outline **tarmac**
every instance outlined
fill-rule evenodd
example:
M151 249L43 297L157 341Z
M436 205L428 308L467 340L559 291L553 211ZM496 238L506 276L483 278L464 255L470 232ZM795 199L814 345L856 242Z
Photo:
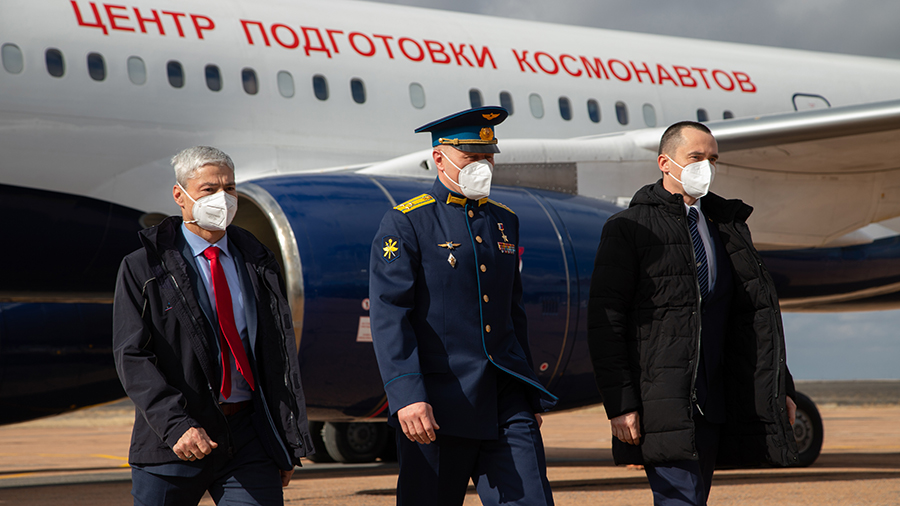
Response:
M820 458L809 468L736 470L716 471L709 505L900 505L900 380L844 382L798 382L798 388L816 401L824 421L825 437ZM0 505L44 505L100 506L132 504L127 453L134 414L129 400L122 401L45 419L0 427ZM611 456L609 426L601 405L572 411L546 414L542 430L548 459L548 474L558 506L609 504L620 506L653 504L643 471L614 466ZM304 463L284 493L286 504L355 506L353 505L395 505L396 463L386 462L353 465ZM481 503L471 486L464 505L473 506ZM200 505L214 504L207 495Z

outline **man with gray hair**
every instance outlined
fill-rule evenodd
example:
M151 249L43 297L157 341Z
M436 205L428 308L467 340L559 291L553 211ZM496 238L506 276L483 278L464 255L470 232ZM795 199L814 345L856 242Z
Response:
M129 460L132 470L135 505L197 504L207 490L217 504L283 505L283 493L300 458L313 452L306 416L291 315L279 266L272 253L247 231L230 225L238 206L233 162L229 156L216 148L199 146L184 150L171 159L177 179L172 191L181 213L139 233L143 247L123 259L118 276L114 304L114 354L118 375L136 410Z

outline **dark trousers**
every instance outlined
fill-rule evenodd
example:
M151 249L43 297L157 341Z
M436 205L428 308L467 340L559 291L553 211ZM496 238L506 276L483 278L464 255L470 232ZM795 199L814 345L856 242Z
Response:
M228 418L235 446L235 455L231 460L218 451L198 461L132 467L134 506L196 506L207 490L217 505L251 505L256 506L283 505L283 494L279 469L265 451L250 420L252 409L244 409Z
M499 431L497 440L478 440L438 434L435 442L425 445L409 441L402 433L397 433L398 458L400 466L397 494L397 506L437 505L458 506L463 504L470 477L484 505L525 505L544 506L553 504L552 494L546 475L546 464L541 434L521 386L504 391L498 399Z
M645 466L645 470L649 480L656 506L706 506L710 491L711 483L718 450L721 424L710 423L695 410L694 418L695 428L695 440L699 457L699 461L675 461L663 465Z

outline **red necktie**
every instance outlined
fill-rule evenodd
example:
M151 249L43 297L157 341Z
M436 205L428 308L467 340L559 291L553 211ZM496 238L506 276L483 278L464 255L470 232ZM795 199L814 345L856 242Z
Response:
M224 271L218 260L219 248L214 245L204 250L204 256L209 259L216 309L220 331L220 343L222 362L222 376L221 393L223 398L227 399L231 393L231 370L230 359L225 349L230 349L235 361L237 369L247 382L252 390L254 389L254 380L247 356L235 322L231 294Z

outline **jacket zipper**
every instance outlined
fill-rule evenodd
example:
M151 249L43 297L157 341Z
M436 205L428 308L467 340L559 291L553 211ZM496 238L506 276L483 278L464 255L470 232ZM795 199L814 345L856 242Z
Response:
M160 254L156 252L157 257L171 280L176 289L187 312L190 317L192 322L196 328L203 329L191 311L183 291L169 268ZM215 405L225 424L229 442L228 449L228 456L233 457L233 448L231 442L233 438L227 419L219 403L218 396L210 383L208 381L208 388ZM187 409L186 404L183 408Z
M687 215L685 213L685 225L690 246L692 262L697 298L697 309L696 313L698 322L698 329L696 339L696 350L694 358L693 370L691 384L691 397L692 407L696 406L699 413L703 416L706 416L699 405L696 390L696 380L698 375L701 356L700 352L702 331L702 302L699 281L699 275L697 271L697 262L696 253L693 247L693 241L690 232Z

